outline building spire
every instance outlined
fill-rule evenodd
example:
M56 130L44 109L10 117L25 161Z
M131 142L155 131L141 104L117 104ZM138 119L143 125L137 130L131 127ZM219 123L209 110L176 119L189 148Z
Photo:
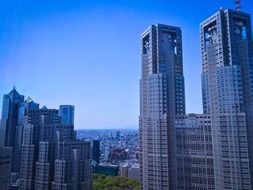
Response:
M12 93L18 93L16 89L16 87L17 86L13 85L13 89L10 91L10 95Z
M239 11L240 11L241 7L241 0L236 0L235 2L236 6L236 10Z

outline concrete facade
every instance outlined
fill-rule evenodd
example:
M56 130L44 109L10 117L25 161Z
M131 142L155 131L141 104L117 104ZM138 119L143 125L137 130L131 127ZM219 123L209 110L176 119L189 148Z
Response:
M10 189L11 181L11 177L12 159L12 151L13 151L11 147L0 147L0 189L6 189L6 190Z
M185 115L184 79L183 74L182 51L182 43L181 28L167 25L157 24L149 27L141 36L141 56L142 68L140 84L140 169L141 188L145 190L151 189L156 190L176 189L177 184L176 165L176 153L175 122L175 115Z
M221 9L216 13L200 24L201 34L202 68L202 81L203 109L205 114L210 114L213 142L214 166L214 173L216 185L215 189L251 189L250 170L252 171L253 147L253 94L253 48L250 15L242 12L231 10L225 10Z
M177 149L177 171L178 185L177 189L183 190L204 189L211 190L215 190L214 170L213 161L212 133L211 128L211 121L209 115L199 114L188 114L186 115L177 117L175 125L176 129Z
M141 37L141 52L142 70L140 84L140 175L141 189L208 189L212 190L235 189L252 189L253 177L253 46L250 15L239 11L221 9L200 24L202 63L202 72L201 76L202 84L203 114L185 114L183 69L182 62L181 32L179 28L165 25L153 25L144 32Z

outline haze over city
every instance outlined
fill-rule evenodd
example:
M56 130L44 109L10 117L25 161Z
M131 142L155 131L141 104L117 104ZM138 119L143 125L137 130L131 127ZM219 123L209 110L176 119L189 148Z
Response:
M162 23L180 26L183 32L183 44L184 70L186 93L186 112L202 113L201 87L200 82L201 65L199 37L199 23L217 11L217 7L234 8L234 2L230 0L219 1L207 0L203 5L203 1L169 1L161 0L117 1L113 0L109 1L85 1L78 0L74 2L66 0L40 0L36 1L28 0L3 0L0 4L0 92L1 96L10 91L14 84L20 93L30 97L35 101L52 108L56 108L61 104L70 104L75 105L75 128L125 128L138 127L139 104L140 54L140 34L151 24ZM244 0L242 4L242 10L249 13L253 13L251 0ZM0 107L2 107L2 100L0 100Z

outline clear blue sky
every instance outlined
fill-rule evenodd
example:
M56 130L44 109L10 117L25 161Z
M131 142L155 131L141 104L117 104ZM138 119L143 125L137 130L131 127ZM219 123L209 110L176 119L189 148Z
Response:
M150 24L161 23L180 26L183 32L184 71L186 86L186 96L187 112L202 113L200 75L201 71L199 40L199 23L215 12L221 7L228 8L234 8L234 0L173 0L62 0L0 0L0 96L10 91L14 84L20 93L29 96L37 102L50 108L58 108L58 104L75 104L75 120L76 128L121 128L134 126L138 125L139 105L140 52L140 35ZM244 11L252 13L252 0L243 0L242 5ZM2 108L2 97L0 105Z

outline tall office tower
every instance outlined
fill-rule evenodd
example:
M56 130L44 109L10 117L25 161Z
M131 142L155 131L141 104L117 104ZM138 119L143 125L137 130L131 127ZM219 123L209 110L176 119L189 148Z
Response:
M188 114L184 116L178 116L176 119L176 126L177 152L177 167L178 185L177 189L180 190L203 189L214 190L215 188L213 161L212 135L211 130L211 121L209 115L199 114Z
M100 156L100 141L98 140L93 140L92 143L91 148L92 146L92 161L94 161L98 164L99 164Z
M54 132L53 137L53 139L49 139L45 141L40 141L39 144L38 156L38 160L36 163L35 185L35 190L53 189L52 188L52 183L54 179L54 174L57 169L57 167L55 167L55 160L58 159L58 148L58 144L61 142L71 142L75 140L74 135L74 130L73 126L61 125L55 125L53 128ZM65 174L68 175L72 175L69 173Z
M21 153L22 142L23 138L23 134L25 117L28 115L30 109L31 110L39 109L39 104L35 103L31 98L27 98L25 101L19 104L18 113L18 120L16 128L15 138L13 152L13 161L12 172L19 173L20 169Z
M11 176L12 158L12 148L10 147L0 147L0 189L7 190L11 189L10 188L11 182Z
M76 135L74 129L74 106L61 106L61 113L56 109L47 109L45 106L39 109L39 104L35 103L31 98L27 98L24 102L24 96L19 95L14 88L9 94L4 95L3 108L0 131L1 132L0 139L1 143L0 148L0 188L9 189L11 175L9 170L12 164L12 172L13 179L11 188L22 190L42 190L46 189L51 190L53 181L57 175L63 178L65 184L65 175L70 177L68 179L69 187L74 190L88 190L92 188L91 184L92 180L91 175L91 154L90 143L86 142L76 141ZM66 162L68 167L72 167L64 170L64 174L59 173L59 168L54 166L58 159L63 162ZM6 146L11 144L11 148L1 148L1 146ZM57 146L62 143L68 147ZM67 156L58 157L62 154ZM54 181L58 184L58 180ZM9 155L10 150L12 154ZM63 153L60 151L67 151ZM8 188L6 185L8 182ZM6 154L6 156L1 156Z
M140 96L140 158L141 188L145 190L150 189L156 190L177 189L176 159L176 148L175 125L175 115L185 115L184 79L183 74L182 47L182 42L181 29L177 27L159 24L149 27L141 36L141 65Z
M40 141L39 144L39 151L38 160L36 163L35 183L35 189L38 190L47 190L51 189L52 182L53 178L54 162L55 156L54 147L54 143L46 141Z
M14 147L15 137L16 128L18 121L18 110L19 106L24 100L24 96L19 94L14 87L13 89L10 93L3 96L2 119L1 117L0 135L1 133L0 140L0 146L13 147Z
M63 125L59 124L61 125L57 125L55 131L56 129L56 140L55 138L54 142L57 141L72 141L76 139L76 132L74 131L74 127L73 125L67 126L69 125Z
M20 162L20 186L19 188L20 190L33 189L34 181L35 164L34 163L36 159L35 151L35 139L37 135L36 134L38 130L36 127L30 124L28 124L24 126L23 136L24 134L22 145L21 157Z
M55 165L54 180L52 183L52 190L66 190L70 189L77 190L92 190L91 167L91 159L90 142L80 141L71 141L69 142L60 142L56 145L58 146L57 150L57 156L55 161Z
M220 9L218 12L200 24L201 33L202 69L202 85L203 107L205 114L210 114L213 143L214 165L215 189L250 189L253 187L251 178L253 178L253 44L252 39L250 15L239 11Z
M25 118L23 136L22 149L21 153L20 176L20 190L25 190L34 189L35 185L36 167L36 162L39 162L37 165L37 168L43 168L43 166L48 167L46 164L42 166L40 165L41 161L44 157L51 156L53 157L52 152L47 153L45 149L50 149L47 145L47 143L43 144L44 141L52 142L56 139L56 135L55 128L59 125L59 121L58 110L52 109L47 109L44 105L44 107L40 109L30 110L29 111ZM36 184L39 188L44 185L44 188L46 182L43 184L40 183L41 180L37 178ZM42 176L46 181L46 174L38 173L38 176ZM50 159L45 158L43 162L48 163ZM53 167L49 168L49 172L53 172Z
M74 106L72 105L60 105L59 110L59 114L61 117L61 121L63 122L60 122L64 125L74 125Z

